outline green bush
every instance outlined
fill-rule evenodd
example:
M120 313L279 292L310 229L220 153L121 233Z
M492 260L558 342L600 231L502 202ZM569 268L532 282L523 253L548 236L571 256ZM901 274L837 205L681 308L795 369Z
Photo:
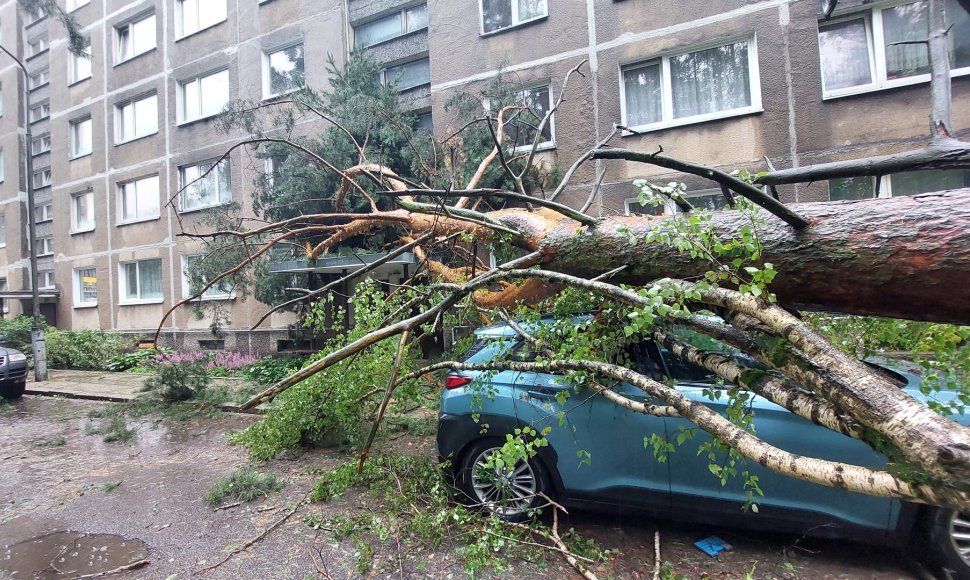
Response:
M130 346L130 341L120 334L95 330L66 331L48 327L45 334L48 364L50 368L89 370L109 370L109 363L115 357L124 353Z
M261 385L270 385L278 382L304 366L308 357L295 357L267 356L249 365L243 369L243 375L248 378Z
M32 352L31 341L32 318L30 317L21 315L13 318L0 319L0 334L6 337L6 346L28 353Z
M146 379L142 390L157 393L163 401L168 402L184 401L202 397L208 387L211 379L202 364L189 362L159 364L157 374Z
M158 353L171 354L173 350L163 347L157 347L155 348L139 349L132 352L127 352L116 355L109 360L106 365L106 370L117 372L123 372L139 366L151 366L155 361Z

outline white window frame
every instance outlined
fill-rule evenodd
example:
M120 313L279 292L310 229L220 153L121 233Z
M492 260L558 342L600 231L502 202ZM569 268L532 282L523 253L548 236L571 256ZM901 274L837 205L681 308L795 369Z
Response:
M86 57L69 53L69 84L73 84L92 78L93 66L92 48L89 40L84 52L87 56Z
M756 35L721 40L692 47L688 50L682 50L646 59L642 59L620 64L619 71L620 106L622 124L639 133L693 124L763 112L761 92L760 71ZM709 113L674 119L673 114L672 89L670 73L670 59L687 54L740 43L748 43L748 68L751 102L748 106ZM661 121L632 127L628 122L624 75L625 71L650 65L658 62L661 66ZM624 132L625 136L632 132Z
M487 32L484 29L484 0L479 0L478 5L480 14L479 17L479 31L481 36L488 36L501 33L509 30L548 18L549 8L549 0L546 1L546 10L544 14L525 20L519 20L518 0L510 0L512 22L510 25Z
M29 122L34 123L49 118L50 114L50 106L49 102L44 102L31 107L29 114ZM35 111L39 111L39 115L35 115Z
M47 236L43 237L37 237L37 256L49 256L54 254L53 240L53 236Z
M531 85L515 91L515 98L518 99L528 91L532 91L536 89L546 89L548 97L548 106L550 110L555 105L555 101L553 100L552 83L541 83ZM556 149L555 116L554 112L549 119L548 125L550 133L550 140L539 142L536 149L538 151ZM529 143L515 147L515 152L531 151L533 143ZM537 122L541 122L541 118L537 118ZM512 111L512 115L519 111ZM506 127L508 120L506 119Z
M182 39L203 31L215 26L228 20L228 5L227 0L175 0L176 34L176 40ZM210 6L215 5L216 2L222 2L224 9L224 14L222 18L211 22L202 23L199 18L199 8L204 3ZM196 28L191 29L187 29L185 25L186 7L186 3L190 3L194 8L196 12Z
M164 302L164 272L161 258L150 258L145 259L120 262L118 266L119 272L119 305L125 305L152 304L156 304ZM161 296L146 298L142 296L141 279L141 265L147 262L152 262L156 260L159 264L160 275L162 278L162 286ZM127 279L126 266L130 264L134 264L136 268L137 296L133 298L127 296Z
M138 191L139 184L146 183L150 180L155 180L156 184L155 189L157 195L161 196L161 187L160 176L156 174L134 179L119 183L117 187L118 202L117 209L117 221L118 225L125 225L158 219L160 216L160 210L161 206L160 199L156 199L154 203L155 207L154 213L150 213L140 214L137 207L139 194ZM134 193L136 205L134 217L126 218L126 195L129 187L134 187Z
M122 144L153 135L158 133L158 98L157 93L150 93L121 102L116 104L114 108L115 112L115 144L118 145ZM153 129L141 134L135 132L138 125L137 120L138 104L147 102L152 101L154 106L151 114L154 122ZM132 124L133 134L129 136L124 135L124 128L126 116L125 110L131 106L131 112L126 114L133 115Z
M95 266L75 267L72 274L73 280L73 308L83 308L96 307L98 303L97 292L97 269ZM94 295L93 299L85 299L85 294L83 290L85 284L83 280L83 274L94 270Z
M157 24L155 12L143 14L114 26L114 38L115 66L129 61L143 54L149 53L157 48ZM135 49L136 27L149 19L152 21L151 26L152 41L150 46L146 45L140 50L136 52ZM132 47L132 53L126 56L123 51L122 39L125 34L129 37L129 43Z
M366 48L376 46L415 32L428 29L428 20L422 27L409 30L409 22L408 13L423 5L427 14L427 3L422 4L412 5L381 16L364 23L359 24L353 27L354 37L353 41L356 48ZM399 22L399 28L396 34L380 41L369 44L364 44L358 43L357 38L358 30L382 21L394 19L392 18L397 18Z
M49 152L51 148L51 136L49 132L36 137L32 138L31 145L31 155L36 156ZM39 144L39 147L35 147L35 144Z
M205 161L181 166L178 168L180 192L179 197L179 212L186 213L224 205L232 202L231 173L230 161L227 157L212 168L217 159L212 159ZM216 193L217 199L212 203L187 206L185 202L188 198L182 190L201 180L211 183L213 180L216 184ZM196 169L200 176L209 170L209 175L187 184L186 172L187 169ZM218 187L224 173L228 173L229 190L223 193Z
M71 234L83 233L92 231L96 228L96 223L94 209L94 193L92 189L87 191L78 192L71 195ZM78 206L78 200L81 198L88 198L88 215L84 216L84 221L82 222L82 217L79 213Z
M0 213L0 248L6 247L6 216L5 212Z
M302 45L304 49L304 59L303 82L305 86L306 78L306 54L304 40L302 38L292 42L274 47L263 51L262 56L262 68L263 100L274 99L287 94L297 91L301 87L296 87L287 91L279 93L272 93L271 80L271 70L270 59L273 54L284 51L298 45Z
M230 100L230 94L231 88L228 68L224 67L201 74L197 76L179 81L177 95L177 112L179 125L185 124L219 115ZM202 82L206 79L222 74L226 74L226 94L219 111L209 114L203 114L201 110L203 99L210 100L214 98L212 95L202 96ZM191 112L187 110L187 101L186 97L187 91L197 91L196 100L200 107L198 111Z
M90 116L84 117L70 121L69 126L69 143L70 159L72 160L91 155L93 151L93 122ZM83 133L81 130L85 123L90 125L88 132L88 141L86 144L80 142Z
M893 174L880 175L878 184L874 180L873 183L874 188L878 185L878 193L873 199L886 199L894 197L892 190L892 180ZM928 191L918 195L921 195L935 193L935 191ZM848 200L837 200L840 201L850 201Z
M0 183L3 183L5 180L5 166L3 154L3 150L0 148Z
M51 186L52 182L52 172L50 167L34 171L32 178L33 180L32 184L34 188L42 188Z
M46 11L43 7L38 6L32 10L27 12L26 18L25 18L27 27L28 26L46 19L48 15Z
M828 90L824 88L824 63L819 49L820 82L823 100L828 100L865 93L930 82L930 73L894 79L887 79L885 42L881 11L903 5L917 3L910 0L904 1L884 2L874 6L870 4L838 12L836 16L827 21L823 20L818 21L819 33L825 26L862 18L865 25L869 56L871 83L838 89ZM950 78L970 75L970 66L950 69ZM821 40L819 35L817 42Z
M81 7L90 3L90 0L66 0L66 11L71 12Z
M28 90L34 90L40 88L49 84L50 76L49 67L30 74L28 78Z
M48 202L37 206L35 209L36 223L40 223L52 221L54 216L52 202Z
M11 299L9 298L2 298L2 313L6 314L10 312L9 304ZM6 277L0 279L0 292L4 292L8 291L8 282Z
M39 36L32 39L27 42L27 58L29 59L46 51L50 48L46 36Z
M45 271L38 271L38 289L52 289L56 287L55 274L53 270L47 270Z
M206 290L201 297L195 300L202 301L231 300L235 298L235 293L233 289L225 291L219 288L224 282L223 281ZM191 260L204 258L204 254L190 254L182 256L182 289L184 298L188 298L192 297L191 286L187 271ZM228 280L224 279L225 283L229 283Z

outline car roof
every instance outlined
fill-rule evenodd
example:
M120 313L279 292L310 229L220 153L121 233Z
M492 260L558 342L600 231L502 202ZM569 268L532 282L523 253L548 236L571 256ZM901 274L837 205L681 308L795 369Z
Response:
M478 328L474 332L477 338L486 339L494 339L506 337L513 337L518 338L519 334L514 328L507 323L504 322ZM538 322L540 324L551 324L558 318L553 314L546 314L541 317ZM536 327L534 322L530 322L518 321L518 324L527 332ZM589 319L590 315L579 315L573 317L573 321L577 324Z

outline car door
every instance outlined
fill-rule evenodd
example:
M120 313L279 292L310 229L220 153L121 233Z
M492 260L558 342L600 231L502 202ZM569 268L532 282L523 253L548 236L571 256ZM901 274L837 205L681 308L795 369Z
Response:
M691 503L690 497L713 498L724 501L711 508L737 513L746 500L744 480L739 474L746 469L756 476L765 497L754 497L759 506L810 511L828 515L860 525L881 528L888 527L895 501L857 494L784 476L768 470L753 462L738 463L738 475L724 484L711 472L709 455L703 451L703 446L711 441L711 437L683 418L668 418L668 438L677 448L669 457L672 494ZM878 468L885 467L886 458L876 453L864 443L816 425L757 395L751 402L756 435L771 445L796 454ZM728 394L726 389L718 388L705 369L678 360L664 349L657 347L657 352L680 391L692 399L703 402L721 414L726 414ZM678 446L678 439L685 430L694 435ZM726 461L726 454L720 453L714 461L720 465Z
M521 371L515 379L515 405L519 421L534 426L539 432L549 426L548 440L558 457L557 469L570 496L624 504L634 503L647 507L665 507L669 505L669 472L667 464L656 461L651 447L645 447L644 438L656 433L664 440L666 436L664 418L632 412L615 404L585 387L577 390L559 375ZM621 383L609 385L615 390L632 398L643 398L643 393L629 385Z

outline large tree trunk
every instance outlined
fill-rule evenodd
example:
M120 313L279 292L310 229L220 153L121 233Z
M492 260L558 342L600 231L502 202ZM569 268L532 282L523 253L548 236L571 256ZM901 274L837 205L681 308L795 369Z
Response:
M793 209L811 220L811 225L799 232L768 214L758 230L766 261L773 263L779 274L771 287L783 304L803 308L963 324L970 323L970 188L955 191L896 198L793 205ZM543 252L542 268L591 277L626 264L620 279L640 284L664 277L686 278L702 275L711 265L659 244L630 243L631 236L641 241L661 217L617 217L604 219L597 226L585 227L570 219L550 219L549 211L529 212L519 209L488 213L490 217L524 234L516 243L526 248ZM738 211L715 212L714 221L722 234L729 235L750 222Z

